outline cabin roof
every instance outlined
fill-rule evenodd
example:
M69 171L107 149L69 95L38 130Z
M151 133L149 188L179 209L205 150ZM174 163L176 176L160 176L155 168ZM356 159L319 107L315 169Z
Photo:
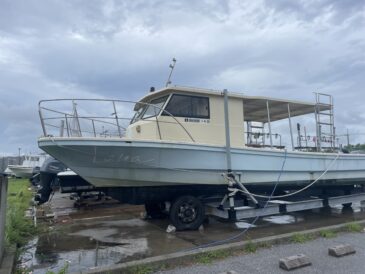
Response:
M262 96L250 96L239 93L235 93L229 92L228 94L229 98L233 98L242 99L244 107L244 121L268 122L267 107L267 101L270 109L270 118L271 122L283 119L288 118L288 106L289 104L291 117L314 113L315 111L315 103L292 100L280 99ZM223 95L222 91L188 87L174 86L171 86L152 92L141 98L140 102L148 102L153 99L171 93L181 93L199 95L221 96ZM319 104L320 110L329 110L330 106L326 104Z

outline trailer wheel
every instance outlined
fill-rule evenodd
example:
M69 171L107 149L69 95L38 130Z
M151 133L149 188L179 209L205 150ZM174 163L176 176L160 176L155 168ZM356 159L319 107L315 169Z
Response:
M182 196L177 198L172 204L170 210L170 220L177 230L194 230L198 229L204 220L205 214L204 206L202 202L197 198L193 196L188 195Z
M151 217L153 219L161 219L166 217L166 214L164 213L165 209L165 203L159 202L147 202L149 203L145 203L145 210L147 214L147 216Z

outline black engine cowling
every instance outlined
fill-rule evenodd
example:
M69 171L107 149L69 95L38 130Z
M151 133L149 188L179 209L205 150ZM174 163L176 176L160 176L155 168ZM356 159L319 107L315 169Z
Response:
M52 193L52 186L56 184L57 184L57 173L64 171L67 167L64 164L57 160L52 157L49 157L44 163L40 169L40 180L39 185L40 187L35 197L35 201L36 201L40 204L42 204L48 201L51 193Z

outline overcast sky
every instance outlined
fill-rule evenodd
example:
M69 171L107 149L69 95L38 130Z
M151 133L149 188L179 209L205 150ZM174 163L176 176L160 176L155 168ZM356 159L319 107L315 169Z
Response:
M172 80L174 84L243 92L250 95L264 95L302 100L313 100L313 91L319 91L334 95L337 132L342 133L347 128L352 132L365 133L365 0L312 1L278 0L273 1L247 0L226 1L218 0L194 1L178 0L160 1L82 1L0 0L0 154L17 154L19 146L25 152L37 152L37 138L42 133L37 111L38 100L49 98L93 98L100 97L136 100L145 94L150 86L163 87L168 75L168 66L173 56L178 60Z

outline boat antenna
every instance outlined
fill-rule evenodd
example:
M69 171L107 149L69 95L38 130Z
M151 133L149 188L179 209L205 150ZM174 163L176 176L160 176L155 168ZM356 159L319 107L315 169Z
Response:
M171 85L171 77L176 64L176 60L177 61L174 57L172 60L172 62L169 66L169 67L171 70L170 69L170 74L169 74L166 84L166 86L167 88L170 83Z

